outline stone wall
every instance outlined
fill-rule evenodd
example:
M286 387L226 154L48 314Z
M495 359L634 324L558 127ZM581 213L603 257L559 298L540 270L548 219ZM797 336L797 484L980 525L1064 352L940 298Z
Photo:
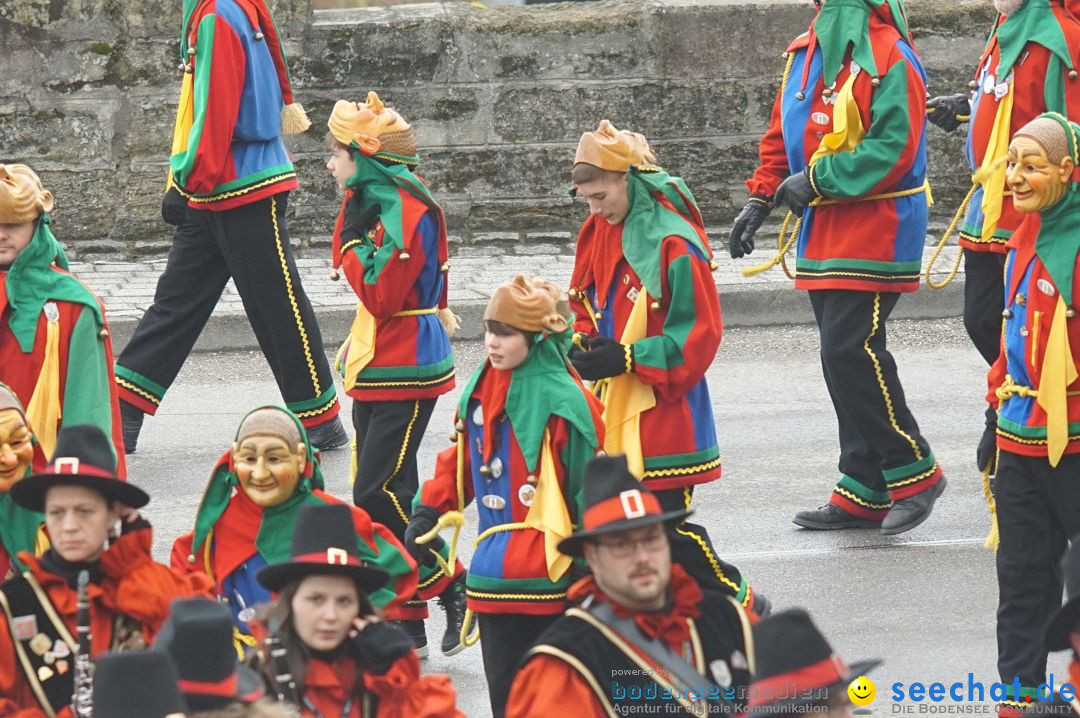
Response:
M290 201L294 240L322 242L336 209L335 190L324 171L323 127L335 99L361 97L373 88L415 122L424 159L420 172L446 207L451 234L467 242L570 237L585 210L567 197L569 165L578 136L604 118L647 134L665 165L681 174L695 191L711 226L725 227L745 197L742 180L751 172L782 68L781 51L790 39L804 30L814 11L809 0L628 0L487 9L459 3L313 12L307 0L270 0L287 43L298 98L307 106L315 127L306 135L289 140L303 186ZM0 161L25 161L38 169L58 197L57 232L79 254L145 255L165 250L170 236L158 213L179 81L176 67L180 0L3 0L0 9ZM931 94L963 89L993 15L990 0L910 0L911 25L930 77ZM968 189L960 139L930 128L930 156L939 223Z

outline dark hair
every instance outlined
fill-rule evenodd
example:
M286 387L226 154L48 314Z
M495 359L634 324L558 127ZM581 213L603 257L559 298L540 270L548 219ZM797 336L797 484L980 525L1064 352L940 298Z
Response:
M344 151L349 152L351 157L355 149L341 142L335 137L331 131L327 131L324 140L325 145L327 149L334 150L340 149Z
M625 173L602 169L594 165L586 163L578 163L574 165L572 172L572 183L576 185L585 184L603 179L611 181L621 177L625 177Z
M296 632L293 617L292 603L304 578L300 578L289 583L280 591L275 601L263 610L260 617L271 630L276 630L285 651L289 671L292 675L298 688L303 689L307 667L311 657L311 651ZM360 584L356 581L355 585L359 601L359 616L378 615ZM262 668L265 677L273 685L274 668L268 657L264 657ZM357 685L363 685L358 664L357 669Z
M507 337L517 335L522 335L525 339L527 346L531 348L535 340L535 334L518 329L508 324L494 320L485 320L485 330L500 337Z

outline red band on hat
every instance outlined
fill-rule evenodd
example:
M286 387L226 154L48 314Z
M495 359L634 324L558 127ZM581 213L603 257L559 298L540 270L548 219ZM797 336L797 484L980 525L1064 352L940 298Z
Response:
M182 693L188 693L226 697L232 697L236 695L238 683L238 674L234 672L232 675L221 681L215 682L207 682L183 679L179 680L178 685Z
M817 663L786 673L755 681L750 685L750 699L746 707L767 705L783 700L795 699L802 693L826 687L843 681L847 673L847 666L840 657L834 654ZM788 688L794 688L795 695L787 694L781 697L781 691Z
M333 548L329 548L324 551L300 555L293 557L290 562L301 563L312 563L330 565L338 565L361 566L363 565L359 559L348 554L344 549Z
M81 461L77 458L73 457L55 457L49 465L45 473L56 476L75 475L80 475L114 479L116 478L115 473L106 470Z
M604 500L590 507L585 511L583 519L583 530L588 531L600 528L608 524L644 516L657 515L662 513L658 499L651 492L634 489L622 492L618 495Z

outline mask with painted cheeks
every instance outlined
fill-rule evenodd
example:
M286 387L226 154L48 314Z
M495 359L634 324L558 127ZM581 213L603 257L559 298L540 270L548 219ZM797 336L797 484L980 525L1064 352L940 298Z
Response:
M303 443L291 444L280 436L253 434L242 438L233 444L232 456L236 474L242 490L256 504L265 509L281 504L293 496L304 472L307 460L307 446Z
M0 493L6 492L27 474L34 455L33 435L23 413L14 408L0 409Z
M1012 199L1014 208L1021 213L1032 213L1044 210L1056 204L1069 188L1074 168L1074 161L1067 155L1054 163L1046 148L1031 136L1015 136L1009 146L1006 176L1007 185L1013 193Z

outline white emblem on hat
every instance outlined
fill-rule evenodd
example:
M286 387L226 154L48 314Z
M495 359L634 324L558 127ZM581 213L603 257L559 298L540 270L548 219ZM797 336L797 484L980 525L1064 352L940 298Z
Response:
M332 564L348 565L348 554L346 550L334 547L328 547L326 553L327 564L334 565Z
M646 513L641 493L637 488L620 492L619 497L625 518L630 519L642 516Z
M80 467L80 460L76 457L59 457L54 459L53 466L54 473L59 474L78 474Z

